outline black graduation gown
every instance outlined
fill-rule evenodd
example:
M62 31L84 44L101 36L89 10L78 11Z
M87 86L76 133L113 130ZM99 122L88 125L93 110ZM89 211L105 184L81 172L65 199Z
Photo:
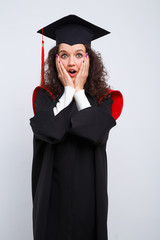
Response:
M33 207L33 228L34 240L107 240L107 215L108 207L107 184L107 168L106 145L110 129L117 124L112 115L112 98L106 99L97 105L93 97L86 92L86 95L91 105L91 107L78 111L74 99L68 106L54 117L53 108L56 104L50 95L46 90L41 88L38 92L35 103L36 113L34 117L29 120L34 134L34 149L32 171L32 185Z

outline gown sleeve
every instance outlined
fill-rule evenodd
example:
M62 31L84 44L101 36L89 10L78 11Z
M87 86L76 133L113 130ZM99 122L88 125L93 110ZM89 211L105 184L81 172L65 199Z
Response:
M73 87L67 86L65 87L64 88L64 92L60 99L59 100L56 105L53 109L54 113L54 115L56 115L62 110L65 108L72 102L74 94L75 94L75 89Z
M112 105L113 101L111 97L106 99L98 105L93 105L90 107L84 109L71 116L71 123L69 132L72 134L76 135L90 141L96 145L100 145L105 143L108 137L108 132L109 134L110 129L116 125L116 122L112 115Z
M65 108L59 112L55 117L53 109L55 107L56 103L54 103L52 98L48 92L44 89L40 88L36 96L35 105L35 115L30 120L30 124L32 129L35 136L42 140L53 144L63 141L69 127L70 123L69 112L70 114L71 104L70 104Z

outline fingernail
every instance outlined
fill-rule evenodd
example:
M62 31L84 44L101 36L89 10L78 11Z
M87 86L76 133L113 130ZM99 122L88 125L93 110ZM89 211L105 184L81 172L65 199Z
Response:
M83 62L84 64L84 59Z
M88 55L88 51L85 56L86 58Z
M60 64L60 61L59 62Z
M57 59L58 58L58 54L56 54Z

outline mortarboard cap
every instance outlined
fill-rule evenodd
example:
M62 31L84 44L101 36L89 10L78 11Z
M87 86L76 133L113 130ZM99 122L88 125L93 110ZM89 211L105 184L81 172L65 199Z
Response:
M52 38L50 39L56 40L56 45L60 44L61 43L66 43L70 45L79 44L88 44L90 45L92 41L105 35L109 34L110 32L95 25L75 15L68 15L54 22L39 30L38 33L40 33L47 37Z

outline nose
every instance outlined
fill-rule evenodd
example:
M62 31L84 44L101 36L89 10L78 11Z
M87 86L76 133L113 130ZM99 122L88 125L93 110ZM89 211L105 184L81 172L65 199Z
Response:
M69 58L68 63L69 66L71 66L75 65L75 61L74 56L71 55Z

